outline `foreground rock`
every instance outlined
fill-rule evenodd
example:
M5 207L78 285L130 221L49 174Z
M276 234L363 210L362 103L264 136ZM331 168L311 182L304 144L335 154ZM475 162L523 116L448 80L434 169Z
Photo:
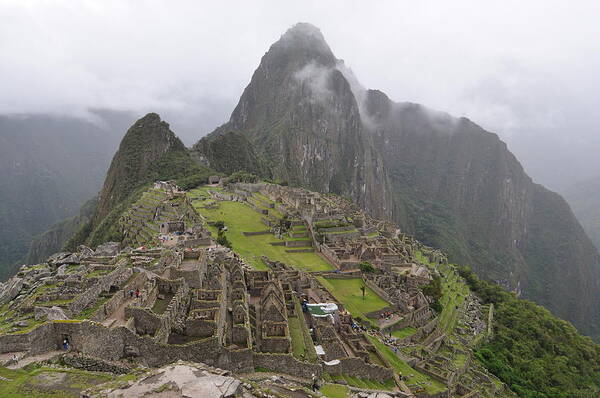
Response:
M114 388L106 385L96 387L82 393L81 397L94 398L129 398L146 397L193 398L197 397L208 398L246 397L251 398L261 396L250 393L251 387L247 384L243 387L242 382L237 378L230 376L227 372L197 363L190 363L179 361L179 362L154 370L145 373L132 383Z
M23 286L24 281L22 278L14 277L6 283L0 283L0 305L1 305L14 299L18 295L21 290Z
M50 307L52 308L44 307L34 307L35 320L43 320L45 319L50 320L65 320L70 318L65 314L62 308L55 306Z

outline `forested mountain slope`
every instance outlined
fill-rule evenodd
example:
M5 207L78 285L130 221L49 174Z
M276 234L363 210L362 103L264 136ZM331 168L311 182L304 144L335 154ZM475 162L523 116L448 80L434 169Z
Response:
M28 115L0 116L0 187L0 272L0 280L10 276L24 259L33 238L46 230L53 224L75 214L81 205L95 194L101 185L112 154L118 144L125 120L131 120L127 114L114 112L97 112L98 121L93 123L82 119L42 115Z
M412 103L395 103L380 91L364 89L345 65L335 57L318 29L308 24L298 24L285 33L265 54L228 122L193 147L194 157L223 172L226 167L210 158L209 143L222 140L231 131L244 134L252 147L243 153L256 153L257 161L247 161L244 169L259 172L253 165L263 158L269 168L268 175L277 180L323 192L334 192L351 198L376 216L391 219L426 243L446 250L454 261L472 264L477 274L496 281L545 306L558 316L571 321L584 333L598 336L600 286L598 253L562 198L532 181L517 160L498 137L465 118L458 118Z

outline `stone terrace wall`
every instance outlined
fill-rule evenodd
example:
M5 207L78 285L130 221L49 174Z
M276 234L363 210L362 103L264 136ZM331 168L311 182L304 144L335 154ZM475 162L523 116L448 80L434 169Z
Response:
M433 394L429 394L425 392L418 393L415 395L419 398L450 398L451 396L450 392L451 391L447 390L445 391Z
M167 308L160 318L160 326L155 335L156 342L166 343L167 342L172 329L175 324L184 320L190 300L189 287L184 281L175 295L168 304Z
M275 370L280 372L307 378L311 378L313 373L314 375L321 376L323 369L319 364L313 364L311 363L298 361L289 354L259 353L253 353L254 367L260 367L271 370Z
M142 335L147 334L153 336L156 334L156 330L160 327L161 323L160 317L156 314L150 310L146 308L137 307L133 306L126 306L124 313L125 319L133 318L134 321L133 324L136 332Z
M392 370L375 364L369 364L358 358L341 358L339 364L335 365L324 365L324 369L330 374L335 375L339 375L344 374L353 377L368 379L384 382L394 377L394 374Z
M120 285L130 277L133 272L132 268L122 265L109 274L99 278L97 282L84 292L79 295L70 303L68 305L67 309L72 315L77 314L87 307L91 305L97 301L101 292L109 290L112 285Z
M31 345L30 340L30 334L15 334L13 335L4 335L0 336L0 353L13 352L25 351L29 350Z
M102 321L108 317L112 313L129 298L129 291L132 290L134 291L139 288L141 290L144 286L148 278L146 274L142 272L135 276L136 277L121 290L115 293L115 295L99 308L90 319L94 321Z
M100 359L82 355L72 355L66 354L61 356L60 361L67 366L78 369L95 372L106 372L116 374L123 374L128 373L130 369L117 364L111 363Z
M68 321L56 321L41 325L30 333L25 334L21 337L24 341L29 340L28 347L22 346L18 348L28 348L31 355L36 355L60 349L63 336L68 336L70 340L72 349L86 355L110 361L114 361L124 358L127 352L135 352L136 362L149 366L157 367L174 362L180 359L186 361L199 362L236 372L250 372L254 370L253 358L251 349L235 350L229 350L220 345L216 338L210 338L181 345L171 345L158 343L149 337L141 337L125 327L120 327L109 329L98 323L87 321L78 322ZM0 337L0 352L13 352L15 348L14 343L14 336L5 335Z
M391 298L385 291L370 280L363 278L363 280L368 287L372 289L375 293L388 302L394 305L396 301Z

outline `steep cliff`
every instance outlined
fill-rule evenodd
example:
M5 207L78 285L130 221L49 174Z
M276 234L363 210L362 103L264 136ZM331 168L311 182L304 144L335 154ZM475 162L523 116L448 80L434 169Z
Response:
M71 117L53 116L40 114L0 116L0 202L0 281L11 275L24 260L30 243L35 236L43 232L58 221L76 214L78 208L99 190L111 158L121 137L124 113L116 112L95 112L96 122Z
M78 231L90 222L96 208L98 201L98 197L94 197L88 201L82 206L77 215L63 220L55 224L46 231L33 239L30 245L25 262L27 264L35 264L45 261L50 255L61 251L70 238L75 235Z
M584 333L598 335L599 255L561 197L532 182L517 160L498 137L464 118L458 118L412 103L394 103L380 91L363 89L343 63L336 59L318 29L308 24L298 24L285 33L262 58L229 121L194 147L194 157L208 159L210 166L225 171L227 166L212 160L204 148L225 133L232 131L245 134L259 157L265 160L274 178L322 192L334 192L351 198L376 216L392 219L426 243L445 249L455 261L471 264L478 273L545 305L556 314L571 321Z
M196 174L204 170L192 160L188 151L180 140L169 128L169 124L161 120L158 114L149 113L131 126L123 138L110 166L93 215L89 223L83 225L67 244L68 248L73 249L79 244L85 242L91 245L95 245L110 240L120 240L120 231L118 231L116 222L126 207L137 199L144 187L156 180L168 180Z
M365 101L371 134L388 171L393 191L397 193L395 219L426 243L446 249L454 261L473 265L476 272L522 293L523 297L536 301L560 316L571 321L582 330L595 335L600 320L597 308L599 287L599 256L565 201L558 195L531 181L518 161L499 138L464 118L457 119L414 104L392 102L381 92L369 91Z
M565 190L564 195L576 216L582 225L588 235L596 247L600 250L600 176L591 179L579 182Z
M269 168L262 157L258 155L253 145L246 135L230 130L226 130L221 134L216 134L212 140L204 139L195 144L191 152L192 155L197 162L204 165L212 165L212 167L224 173L229 174L243 170L265 177L271 177L271 173Z
M232 114L230 121L195 145L193 151L196 157L210 158L210 153L206 153L207 142L215 142L219 136L231 131L242 132L247 136L258 156L265 161L274 179L305 187L322 192L335 192L352 198L362 205L371 209L376 216L391 217L391 195L387 188L385 172L379 166L381 161L373 150L367 135L363 134L359 108L350 83L338 67L339 62L334 56L319 30L308 24L298 24L273 45L264 57ZM226 167L214 161L209 166L225 171Z

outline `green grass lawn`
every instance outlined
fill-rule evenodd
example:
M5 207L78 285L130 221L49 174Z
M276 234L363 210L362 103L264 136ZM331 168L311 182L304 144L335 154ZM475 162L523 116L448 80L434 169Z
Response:
M300 319L297 317L289 317L288 320L290 333L292 341L292 353L295 358L302 360L304 360L306 356L306 347L303 334L300 323Z
M165 298L161 299L157 298L154 303L151 311L158 315L162 315L165 311L167 307L174 295L172 294L165 294Z
M91 386L111 380L114 376L101 373L89 372L78 370L61 370L43 367L35 369L29 371L21 369L17 370L12 370L0 367L0 376L8 380L0 380L0 397L5 398L78 398L81 391Z
M244 260L255 268L261 270L267 270L266 265L261 261L261 256L265 255L271 260L280 261L303 270L316 271L333 270L333 266L315 252L301 253L286 253L286 246L271 246L271 242L281 241L271 234L252 236L244 236L243 232L261 231L269 229L261 221L261 216L247 205L239 202L220 201L218 209L209 210L201 208L203 201L197 201L193 203L197 211L210 221L223 221L228 229L226 235L233 248ZM189 195L196 196L203 191L192 190ZM209 227L213 236L216 236L216 228Z
M374 380L353 377L346 375L329 375L328 377L324 377L326 381L328 378L332 381L338 381L345 380L348 385L355 387L367 389L382 390L393 390L396 386L394 379L390 379L385 382L381 382Z
M371 342L396 371L407 379L407 384L420 384L428 393L433 394L444 391L447 389L443 384L416 370L403 361L387 346L376 338L368 335L366 335Z
M349 387L337 384L325 384L320 390L323 395L329 398L347 398L349 395Z
M374 324L376 322L367 318L365 314L374 311L383 309L391 304L384 300L368 287L366 287L364 300L363 298L361 288L365 284L361 278L341 279L329 279L319 276L317 278L326 289L355 317L359 317Z
M413 335L416 331L416 329L412 327L406 327L392 332L392 336L400 339L408 337Z
M442 297L441 302L443 309L439 321L440 327L447 332L452 331L455 327L458 320L459 312L457 306L459 309L468 293L468 287L463 283L461 281L458 275L449 267L443 271L447 277L447 281L442 280Z

